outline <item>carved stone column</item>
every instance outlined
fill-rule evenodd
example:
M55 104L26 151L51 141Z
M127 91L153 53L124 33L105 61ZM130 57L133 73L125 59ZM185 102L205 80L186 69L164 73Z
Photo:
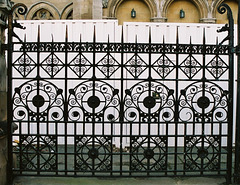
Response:
M7 73L6 64L5 53L1 48L3 47L0 47L0 185L6 185L7 181L7 158L8 154L7 145L7 136L6 138L7 132L7 82ZM0 0L0 46L5 43L5 33L7 17L10 9L11 9L11 4L9 0Z
M100 0L93 0L92 13L92 18L95 19L102 19L102 15L103 13L102 10L103 12L102 8L103 4L102 6L102 1Z
M93 0L75 0L73 3L73 19L91 19L93 18L92 13L93 9L92 8L93 4Z
M81 17L81 12L80 8L81 4L81 0L76 0L74 1L73 2L73 19L80 19Z

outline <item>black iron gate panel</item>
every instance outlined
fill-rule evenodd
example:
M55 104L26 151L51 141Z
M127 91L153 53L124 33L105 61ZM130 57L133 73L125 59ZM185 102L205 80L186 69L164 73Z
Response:
M12 106L10 112L12 119L20 128L11 136L19 142L12 152L18 159L12 171L20 175L94 176L208 176L215 175L231 177L232 124L233 72L233 59L231 38L228 45L219 44L213 45L206 44L204 32L202 44L182 44L178 43L178 34L175 44L162 43L158 44L151 43L151 33L149 37L149 43L121 43L97 43L94 36L93 42L68 42L67 37L65 42L40 42L40 35L37 42L13 42L13 61L10 65L11 70Z

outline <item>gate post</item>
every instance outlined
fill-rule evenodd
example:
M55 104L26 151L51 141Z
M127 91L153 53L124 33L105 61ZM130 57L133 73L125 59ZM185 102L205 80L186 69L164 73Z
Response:
M240 1L238 1L238 25L237 32L238 40L238 44L236 48L237 60L237 94L236 117L236 128L235 150L235 160L234 177L234 181L236 184L240 184L240 156L239 158L240 152L240 105L239 107L240 103Z
M5 51L4 51L2 46L4 45L5 41L5 30L7 27L7 20L9 12L11 8L11 2L8 0L0 0L0 185L4 185L7 184L7 167L8 163L7 159L8 154L7 145L8 147L7 130L7 71L5 55Z

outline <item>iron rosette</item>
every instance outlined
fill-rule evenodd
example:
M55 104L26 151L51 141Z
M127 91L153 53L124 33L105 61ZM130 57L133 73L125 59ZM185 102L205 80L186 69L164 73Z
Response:
M69 90L69 97L68 101L69 107L69 120L74 121L82 121L93 122L91 121L100 122L102 121L107 122L113 122L119 120L119 111L120 99L118 94L120 90L114 88L109 84L105 82L101 81L86 81L81 83L74 88Z
M222 122L227 120L228 110L228 91L224 90L218 85L214 83L210 82L197 82L192 84L191 84L183 90L181 90L181 94L179 104L179 117L180 121L186 122L196 122L198 123L203 121L208 122Z
M124 99L125 109L124 116L125 120L133 122L139 121L142 122L171 122L174 118L174 109L175 101L173 95L175 90L170 89L162 83L153 81L151 82L146 81L138 83L125 91L126 95Z
M62 93L62 89L57 88L55 85L47 81L41 80L33 80L27 82L16 88L15 87L15 92L13 96L13 121L26 121L29 119L32 121L59 121L63 119L63 111L64 99Z

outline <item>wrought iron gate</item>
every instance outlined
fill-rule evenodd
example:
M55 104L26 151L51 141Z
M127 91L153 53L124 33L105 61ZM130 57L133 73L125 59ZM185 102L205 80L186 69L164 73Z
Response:
M13 173L20 175L79 176L150 176L225 176L231 182L232 154L233 90L233 25L231 14L228 10L229 22L221 31L229 31L226 40L230 41L227 46L222 43L214 45L206 45L204 33L202 44L179 44L177 35L175 44L162 43L158 44L151 43L151 33L149 37L149 43L124 43L123 38L121 43L99 43L95 41L95 35L92 42L69 42L67 32L65 42L40 42L39 32L37 42L11 42L12 32L10 27L9 60L9 88L10 93L8 114L10 123L15 122L19 127L10 140L17 138L20 142L10 153L17 156L17 163L12 169ZM221 5L222 13L228 9L228 5Z

